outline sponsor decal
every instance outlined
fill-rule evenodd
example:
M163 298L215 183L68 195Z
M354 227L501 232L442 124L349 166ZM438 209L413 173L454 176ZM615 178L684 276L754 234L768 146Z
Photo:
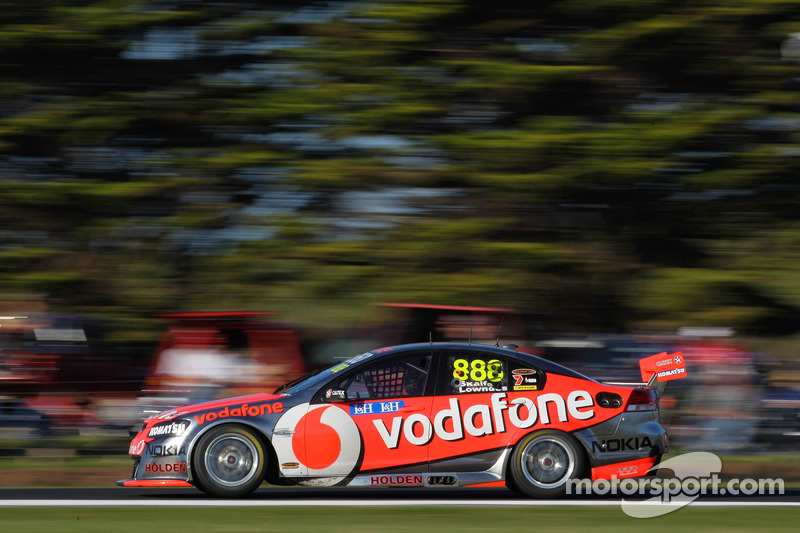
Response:
M577 390L569 393L566 399L557 393L541 394L535 400L525 397L519 397L507 402L507 393L496 393L491 396L490 405L482 404L472 405L462 412L461 405L458 398L450 398L450 408L441 410L433 415L433 420L421 413L415 413L404 419L400 416L392 418L388 427L383 420L377 419L372 421L385 445L390 449L398 448L401 436L412 445L422 446L428 444L434 436L446 441L454 441L462 439L467 435L479 437L507 431L504 414L506 410L511 427L522 429L530 428L537 424L544 425L550 424L552 414L561 422L567 422L571 419L586 420L595 417L593 397L587 391Z
M349 363L345 362L342 363L330 369L330 372L333 374L337 373L349 367L350 365Z
M671 379L675 379L678 375L685 374L686 372L685 368L679 368L665 371L657 373L657 381L665 381L661 378Z
M292 431L274 437L272 443L282 464L298 463L300 472L311 476L344 475L350 474L358 462L362 449L361 435L354 420L346 410L336 405L312 405L304 403L287 409L276 424L276 431Z
M206 422L210 422L220 418L243 416L261 416L276 413L282 413L284 409L282 402L275 402L273 403L267 403L256 405L243 404L232 408L226 407L219 411L206 413L199 415L195 415L194 419L201 425Z
M427 480L429 485L455 485L457 482L457 478L454 476L429 476Z
M375 354L371 352L368 352L355 356L345 361L349 365L354 365L371 357ZM379 353L383 350L379 350L375 353Z
M186 455L186 450L184 445L179 446L177 445L147 445L145 449L145 454L156 457Z
M513 389L514 391L525 390L534 391L538 390L538 377L535 370L529 369L517 369L512 371L512 376L514 380Z
M350 414L354 416L361 415L366 415L390 413L398 412L401 408L405 407L405 401L401 400L397 401L392 401L370 402L354 404L350 405Z
M299 469L300 465L298 462L287 462L281 464L281 469L286 470L292 470Z
M170 422L157 424L150 429L148 433L148 437L178 437L183 435L183 434L190 425L190 421L186 420L179 420Z
M339 398L343 400L346 399L346 393L347 392L342 389L328 389L326 392L325 396L329 399L333 397L335 398Z
M530 368L512 369L512 378L514 379L513 388L514 391L537 391L540 387L539 371Z
M422 475L415 474L413 475L375 475L370 477L370 481L371 485L386 486L418 486L424 484Z
M644 382L648 382L654 374L658 382L682 378L686 376L685 360L681 352L677 352L670 354L663 352L643 359L639 362L642 379Z
M626 439L613 439L603 440L599 442L595 441L592 442L592 452L617 452L628 451L637 452L641 449L652 449L654 446L649 437L646 436L642 438L634 437Z
M142 440L135 444L132 443L129 448L129 455L140 456L142 453L146 444L146 440Z
M186 462L177 462L175 463L145 463L145 473L186 473Z

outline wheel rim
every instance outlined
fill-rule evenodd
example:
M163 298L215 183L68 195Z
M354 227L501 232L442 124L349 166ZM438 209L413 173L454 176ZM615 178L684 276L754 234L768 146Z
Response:
M552 488L561 485L572 476L575 466L575 458L571 447L556 438L547 438L534 439L524 449L521 457L522 461L522 471L529 482L538 487L545 488Z
M250 440L238 434L223 434L214 439L210 444L205 455L204 463L207 471L213 481L221 485L231 487L241 485L248 482L255 475L259 468L259 456L255 444Z

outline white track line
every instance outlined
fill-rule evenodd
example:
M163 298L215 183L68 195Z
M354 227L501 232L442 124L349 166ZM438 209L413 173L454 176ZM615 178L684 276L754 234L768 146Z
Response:
M611 507L620 506L621 501L597 501L509 500L505 501L491 500L270 500L200 500L196 499L116 500L40 500L0 500L0 507L181 507L360 507L411 507L415 506L434 507L460 506L501 507ZM701 501L689 503L689 507L800 507L800 502L765 501L749 502L723 502ZM683 507L687 503L654 503L642 502L635 505L652 506Z

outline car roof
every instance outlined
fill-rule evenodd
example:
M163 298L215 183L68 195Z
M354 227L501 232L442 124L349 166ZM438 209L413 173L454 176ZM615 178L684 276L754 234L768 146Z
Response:
M464 343L434 342L388 346L371 350L342 363L335 363L330 367L318 373L310 375L284 390L281 390L281 394L297 394L315 390L334 376L330 373L332 368L352 370L371 364L385 357L391 357L414 351L456 352L461 351L477 351L502 356L511 357L530 364L547 373L564 375L570 377L595 382L592 379L572 370L555 363L527 353L516 351L512 349L477 343ZM347 362L353 359L359 359L351 368L347 368ZM343 369L340 365L345 365Z
M504 347L475 343L432 342L434 343L420 343L392 346L369 351L380 357L411 351L422 350L445 351L463 351L468 350L485 352L514 358L529 362L544 371L592 381L590 378L568 368L548 360L527 353ZM371 362L376 359L370 358Z

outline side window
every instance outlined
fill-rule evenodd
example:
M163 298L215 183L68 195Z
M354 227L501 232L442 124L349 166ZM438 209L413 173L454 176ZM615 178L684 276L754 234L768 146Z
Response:
M399 357L381 360L365 366L333 382L332 387L346 390L348 401L368 399L381 399L420 396L424 395L431 364L431 353L415 353Z
M443 395L496 392L508 391L509 362L506 358L487 353L475 352L452 352L445 354L441 377L438 384L437 393Z
M544 388L546 377L545 373L540 369L528 363L515 360L510 361L510 377L509 390L514 391L540 391Z

